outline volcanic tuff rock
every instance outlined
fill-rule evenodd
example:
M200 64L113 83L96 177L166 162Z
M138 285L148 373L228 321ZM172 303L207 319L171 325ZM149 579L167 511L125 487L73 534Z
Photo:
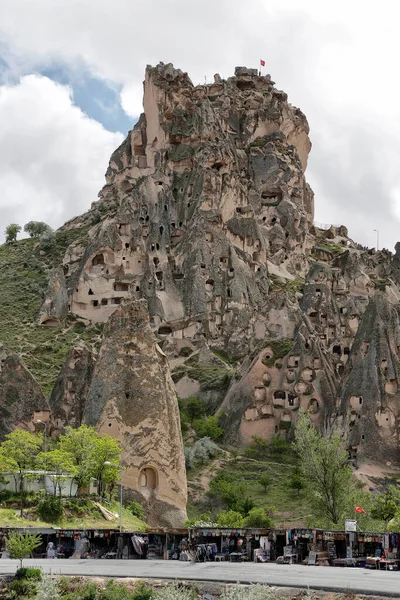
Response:
M90 385L84 410L84 419L87 424L96 426L99 431L115 437L121 441L125 471L123 477L124 485L136 491L135 497L147 508L147 521L152 525L180 526L185 520L187 499L185 465L178 407L167 360L150 329L146 301L131 301L117 309L110 318L105 328L104 339Z
M49 410L49 405L37 383L21 362L20 358L16 354L10 353L0 344L0 439L3 440L5 435L10 432L16 427L28 428L34 430L34 424L36 420L42 418L45 414L48 418Z
M183 510L185 494L183 460L176 405L165 357L157 350L156 338L167 358L179 396L199 395L214 410L224 409L223 423L227 441L247 443L252 436L291 435L299 407L307 409L322 432L339 425L348 436L350 452L354 459L378 459L400 464L399 441L400 414L398 321L400 302L400 244L395 253L364 248L350 240L345 227L314 225L313 194L304 177L310 145L307 120L301 111L288 103L286 94L276 89L269 76L259 76L256 70L239 67L227 81L216 75L212 84L194 86L186 73L163 64L147 68L144 86L144 113L110 160L104 187L88 212L65 223L60 234L74 237L63 259L63 270L54 273L41 313L41 322L54 325L76 319L80 326L105 323L105 334L99 358L71 353L50 398L57 426L82 419L118 436L124 445L128 484L149 500L164 486L166 496L158 498ZM172 462L163 462L172 447L177 454Z

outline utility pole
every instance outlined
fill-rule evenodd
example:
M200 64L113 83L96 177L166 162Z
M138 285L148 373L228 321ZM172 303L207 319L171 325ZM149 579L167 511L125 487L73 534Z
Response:
M375 229L372 230L375 231L377 235L377 245L376 249L378 252L379 248L379 230Z

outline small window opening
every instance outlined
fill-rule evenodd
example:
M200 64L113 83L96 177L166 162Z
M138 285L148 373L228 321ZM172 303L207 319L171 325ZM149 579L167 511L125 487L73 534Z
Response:
M164 230L164 227L162 226L160 226L159 231L160 231L160 235L162 235Z
M91 288L89 288L88 295L94 295L94 293Z
M102 299L101 301L101 305L104 306L108 305L108 299Z
M98 307L99 303L98 300L94 300L93 302L93 306L96 307Z

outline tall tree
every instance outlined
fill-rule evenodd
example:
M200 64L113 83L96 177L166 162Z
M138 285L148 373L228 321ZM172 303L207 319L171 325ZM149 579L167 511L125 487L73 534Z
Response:
M69 454L75 469L75 480L78 486L78 490L89 485L91 479L94 478L98 480L100 485L100 494L103 482L112 485L118 480L120 469L120 465L121 449L118 441L110 436L100 436L94 428L83 425L77 429L67 428L65 435L60 436L60 450Z
M19 481L20 501L20 514L23 515L24 493L24 484L27 477L29 477L29 472L35 468L35 460L40 450L42 442L42 437L24 430L16 429L7 435L5 440L0 446L0 467L3 472L8 472L18 476Z
M10 558L20 560L20 568L22 568L22 562L24 558L29 556L34 549L41 545L42 541L40 534L36 533L33 534L17 532L10 532L7 539L7 543L6 543Z
M317 431L308 415L302 412L298 419L295 432L295 446L299 459L300 470L311 502L311 507L316 517L334 525L341 524L346 515L353 486L351 470L348 463L348 455L340 436L334 432L324 437Z

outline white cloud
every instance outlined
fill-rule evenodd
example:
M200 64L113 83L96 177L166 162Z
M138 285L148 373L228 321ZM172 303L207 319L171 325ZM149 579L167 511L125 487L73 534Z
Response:
M0 31L13 71L21 72L60 61L78 69L82 64L94 75L122 85L121 100L125 111L131 116L140 113L144 65L172 61L175 66L188 71L195 84L210 79L216 71L225 77L232 75L234 65L258 66L259 59L263 57L278 87L288 92L290 100L304 111L310 121L313 146L308 177L316 192L316 218L328 222L344 221L353 236L363 243L372 245L375 239L373 229L380 228L382 242L390 247L397 241L400 219L397 167L400 150L399 122L400 118L400 83L397 77L397 60L400 50L400 40L397 31L400 14L400 5L390 0L381 0L378 10L372 0L339 0L330 3L317 0L217 0L115 0L111 5L108 0L55 2L51 0L2 0Z
M59 85L45 77L31 75L23 77L15 86L0 86L0 212L1 216L0 236L9 222L14 221L22 225L30 220L42 220L55 227L67 219L86 210L97 197L104 175L109 156L122 140L122 135L108 132L97 122L90 119L78 108L73 106L71 90L67 87Z

